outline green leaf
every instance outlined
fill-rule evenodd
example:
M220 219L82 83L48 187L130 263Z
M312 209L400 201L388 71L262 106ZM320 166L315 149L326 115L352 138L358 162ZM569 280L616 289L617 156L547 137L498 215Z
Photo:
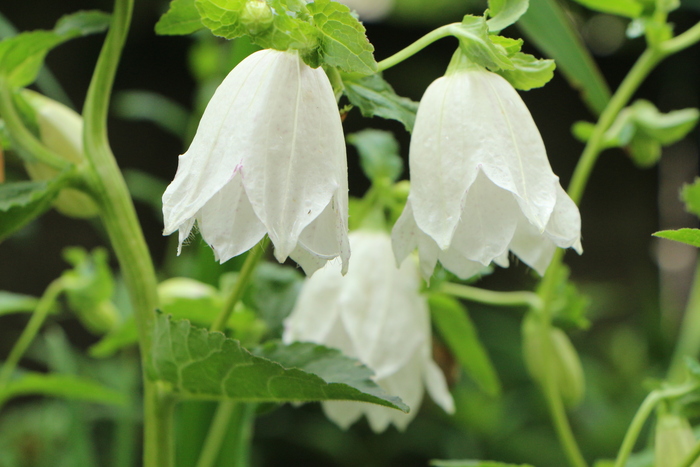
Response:
M0 392L0 405L11 398L26 395L41 395L58 397L70 399L77 399L89 402L114 405L125 405L127 399L123 394L107 388L96 382L72 375L58 374L26 373L9 382Z
M528 10L529 0L489 0L487 13L490 18L487 22L490 31L495 32L499 31L514 23Z
M403 160L399 154L400 150L399 145L394 136L391 132L372 129L368 129L347 136L347 141L355 147L359 153L361 166L366 176L374 183L380 180L387 180L391 183L396 182L402 174L403 168Z
M0 241L5 238L48 210L60 190L67 185L67 177L60 175L57 179L46 181L28 181L4 183L0 184Z
M681 191L681 198L685 204L687 211L696 215L696 216L700 217L700 178L696 177L693 183L684 185Z
M108 261L107 251L103 248L95 248L91 254L79 247L65 249L63 255L65 260L74 268L64 272L62 278L65 293L70 307L82 323L91 331L98 334L106 333L117 325L120 319L115 307L110 301L114 290L114 283Z
M317 0L307 6L313 18L314 23L321 33L321 48L324 63L350 73L354 72L369 75L377 72L377 64L373 55L374 48L367 39L364 26L351 14L350 9L344 4L329 0Z
M471 320L466 309L460 302L449 296L442 294L432 294L429 298L429 304L433 321L443 339L467 373L478 385L484 392L490 395L497 396L501 394L501 387L498 376L486 350L479 340L476 329Z
M529 464L512 464L492 461L470 460L431 460L430 465L433 467L533 467Z
M5 291L0 291L0 316L20 312L33 312L37 305L39 300L37 298L27 295L13 293Z
M518 25L524 32L529 40L541 50L545 55L555 60L559 69L573 87L580 90L584 101L595 114L600 114L606 106L610 99L611 93L600 71L582 41L571 21L556 0L531 0L527 13L520 18Z
M690 108L663 113L659 112L652 102L640 99L634 102L631 107L632 115L634 122L640 130L664 146L672 144L682 139L696 126L700 113L697 108Z
M316 51L319 45L319 31L312 25L303 5L299 6L295 2L287 0L270 0L267 7L274 11L271 23L261 31L259 23L255 21L251 22L246 21L245 10L247 4L246 0L195 0L195 4L201 18L202 24L211 30L215 35L231 39L245 35L249 35L252 42L264 48L270 48L278 50L299 49L306 63L312 66L316 66L320 64Z
M554 60L540 60L531 55L519 52L510 57L510 58L515 69L510 70L498 70L495 72L504 77L515 88L521 90L528 90L541 87L551 80L556 66Z
M678 230L667 230L656 232L653 235L657 237L676 241L700 248L700 229L683 228Z
M110 357L123 348L134 345L138 342L138 334L134 318L130 317L123 322L120 326L114 328L95 344L90 347L88 351L89 355L94 358L106 358Z
M513 65L505 49L491 40L489 36L489 27L483 17L479 16L466 15L460 24L455 24L452 30L453 34L460 40L460 47L469 60L493 71L500 69L513 69Z
M388 82L384 80L380 74L359 78L347 76L342 76L345 87L344 92L351 104L359 108L363 116L368 117L378 116L383 118L396 120L402 123L408 132L412 131L418 107L418 103L404 97L398 96Z
M550 312L554 321L559 325L566 328L588 329L590 326L590 322L587 316L591 301L588 297L580 293L574 284L569 280L570 272L567 266L559 268L554 289L553 298L550 304Z
M291 313L305 277L295 269L267 262L263 262L256 268L255 277L243 299L246 304L254 309L265 322L272 336L280 336L283 329L283 321Z
M172 0L168 10L159 20L155 26L155 32L160 35L185 35L193 33L197 31L203 27L198 10L195 6L195 0Z
M155 323L151 361L154 378L169 384L174 392L182 397L214 400L229 399L244 402L271 402L339 400L363 401L408 411L408 407L397 398L386 395L371 379L371 370L354 360L342 355L339 351L312 344L298 343L288 346L272 343L265 346L254 355L242 347L238 341L226 338L222 333L212 332L192 326L188 321L175 322L165 315L159 314ZM273 358L281 362L273 361L267 358Z
M604 13L634 18L641 16L644 10L643 4L636 0L573 0L576 2L592 10Z
M25 87L33 82L42 67L45 55L53 48L73 38L103 31L109 26L109 14L93 11L82 11L61 18L57 23L53 31L40 30L23 33L0 42L0 74L11 87Z

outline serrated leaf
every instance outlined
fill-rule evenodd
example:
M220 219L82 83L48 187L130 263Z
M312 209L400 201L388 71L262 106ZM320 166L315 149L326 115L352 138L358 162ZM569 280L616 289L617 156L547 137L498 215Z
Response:
M26 395L41 395L65 398L112 405L125 405L127 400L124 394L117 392L91 380L67 374L56 374L26 373L11 381L0 390L0 405L11 398Z
M344 4L328 0L317 0L307 5L308 9L313 18L314 24L322 32L321 47L324 63L331 66L337 67L348 73L358 73L369 75L377 72L377 64L373 55L374 48L367 39L364 26L352 15L350 9Z
M280 50L297 49L301 51L305 62L311 66L317 67L320 63L316 53L319 43L319 31L310 22L311 20L305 12L299 10L298 4L284 0L269 0L269 5L274 12L270 26L261 31L256 24L253 32L242 19L247 0L195 0L195 5L200 15L202 24L209 29L216 35L229 39L233 39L245 35L249 35L252 42L264 48L269 48Z
M346 140L356 148L360 157L361 166L365 174L373 183L382 180L387 180L391 183L397 182L402 173L403 169L403 161L399 154L400 148L392 132L372 129L368 129L360 132L349 135Z
M622 16L630 18L636 18L642 15L644 8L642 3L636 0L574 0L575 2L580 4L587 8L598 12Z
M541 87L552 79L556 66L554 60L548 59L546 60L538 59L531 55L519 52L509 58L515 68L511 70L497 70L496 73L504 77L515 88L521 90L528 90Z
M44 58L51 49L73 38L102 31L109 27L109 14L93 11L82 11L61 18L53 31L40 30L23 33L0 42L0 74L10 87L25 87L34 81L43 64Z
M580 90L584 101L594 113L600 114L610 100L611 92L589 51L587 50L570 19L556 0L530 0L528 11L520 18L518 25L525 33L528 40L539 48L544 55L555 60L559 69L574 88Z
M672 230L666 230L653 233L652 235L657 237L671 240L683 243L700 248L700 229L682 228L684 229Z
M195 0L173 0L170 4L167 12L163 14L155 26L155 32L160 35L185 35L193 33L203 28L199 13L195 5Z
M298 343L287 346L279 344L268 344L254 355L242 347L238 341L226 338L222 333L212 332L192 326L188 321L175 322L160 313L155 322L151 362L154 378L169 384L175 393L186 398L217 400L228 399L244 402L273 402L339 400L349 400L369 402L406 411L408 407L397 398L386 395L371 379L371 370L335 350L313 344ZM282 363L270 360L266 357L278 358Z
M460 47L469 60L493 71L500 69L512 69L513 65L510 60L504 48L490 40L489 35L489 27L483 17L479 16L466 15L463 19L461 23L453 25L452 32L460 41Z
M67 182L65 177L60 177L50 181L26 181L0 184L0 241L49 209L52 202L62 188L66 186Z
M533 467L529 464L514 464L491 461L471 460L431 460L430 465L433 467Z
M429 304L433 321L440 334L466 372L484 392L497 397L501 391L500 381L486 350L479 339L475 327L472 322L465 307L458 301L451 297L443 294L434 294L429 297Z
M0 291L0 316L20 312L33 312L37 305L39 300L36 297L4 291Z
M691 213L695 214L696 216L700 217L700 178L696 178L692 184L685 184L682 189L681 194L681 198L685 204L686 210Z
M487 22L490 31L497 32L514 23L528 10L529 0L489 0L488 4L489 8L487 12L490 18Z
M412 132L418 107L418 103L404 97L398 96L388 82L384 80L380 74L376 74L361 78L343 76L343 82L345 87L344 92L351 104L359 108L363 116L368 117L378 116L399 121L403 124L407 131Z

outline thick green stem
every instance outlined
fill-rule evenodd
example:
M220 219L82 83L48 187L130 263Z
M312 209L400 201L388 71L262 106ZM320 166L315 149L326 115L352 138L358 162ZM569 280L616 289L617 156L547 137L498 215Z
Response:
M700 459L700 442L695 444L695 445L691 451L690 451L679 465L678 467L692 467L696 460Z
M506 292L492 291L460 284L445 282L440 287L440 291L450 295L470 301L497 306L525 306L533 308L537 308L541 307L541 301L539 296L532 292L526 291Z
M13 373L17 365L31 343L34 339L41 328L46 318L55 304L58 297L63 290L63 284L60 278L55 280L48 286L25 328L17 341L13 347L0 372L0 388L4 387L10 380Z
M252 278L252 275L258 263L264 254L270 239L266 237L257 245L251 249L240 271L235 284L222 309L210 329L212 331L224 331L227 323L236 305L241 299L246 288Z
M156 276L152 261L125 182L110 148L107 136L107 117L110 97L116 71L129 28L133 7L133 0L116 0L112 23L98 60L87 95L83 112L84 122L84 148L87 160L86 183L101 206L101 216L117 257L134 309L144 373L144 467L169 467L173 465L174 452L173 439L173 414L174 402L166 390L159 388L148 376L148 365L151 346L151 333L157 305Z
M698 389L698 384L694 383L686 385L673 387L665 389L652 391L643 402L639 408L632 421L624 438L614 465L614 467L624 467L632 451L640 433L648 417L660 402L666 400L680 397Z
M689 356L696 357L700 351L700 261L696 267L694 280L682 323L680 327L680 332L672 359L668 375L668 381L677 383L681 383L686 374L684 359Z
M33 158L58 170L62 170L72 166L72 164L43 145L25 126L14 104L11 89L5 81L0 78L0 115L17 145L30 154Z

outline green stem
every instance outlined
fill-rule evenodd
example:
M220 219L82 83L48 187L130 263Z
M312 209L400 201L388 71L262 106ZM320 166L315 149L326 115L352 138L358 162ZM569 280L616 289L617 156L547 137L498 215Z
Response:
M240 404L232 400L227 400L220 403L217 408L198 461L196 467L210 467L214 466L217 459L228 429L235 408Z
M471 301L497 306L527 306L533 308L541 308L541 298L535 293L527 291L506 292L492 291L455 283L445 282L440 287L439 291L460 298Z
M700 459L700 442L695 444L695 445L691 451L690 451L679 465L678 467L692 467L696 460Z
M698 389L698 383L691 384L652 391L642 403L634 417L626 433L616 459L614 467L623 467L625 466L640 433L648 417L660 402L665 400L677 398L689 393Z
M21 118L14 105L11 88L5 81L0 79L0 113L13 139L19 147L23 149L38 161L48 165L60 171L72 166L72 164L43 145L25 126Z
M133 9L134 0L116 0L111 25L99 57L88 91L83 111L84 123L83 141L87 161L86 182L101 207L101 216L117 257L133 305L138 331L144 380L144 467L169 467L173 465L174 456L173 433L173 416L174 402L166 390L159 387L148 376L152 326L158 302L156 290L157 281L152 261L125 182L110 148L107 136L107 116L111 92L120 56L127 36Z
M682 381L686 374L684 360L687 356L696 357L700 351L700 261L696 267L695 275L682 323L680 327L680 332L672 359L667 379L670 382L674 382L678 383Z
M227 323L236 305L241 299L246 288L252 279L252 275L258 263L264 254L269 242L268 237L264 237L255 247L251 249L240 271L235 284L224 305L221 311L210 328L211 331L224 331Z
M438 28L432 31L405 48L391 56L379 62L377 73L382 72L398 64L412 56L434 42L445 37L454 35L454 28L460 24L458 23L453 23Z
M0 389L9 382L14 371L17 365L27 349L36 336L54 305L58 297L63 290L63 284L61 278L55 280L49 285L38 303L36 308L22 333L12 349L0 372Z

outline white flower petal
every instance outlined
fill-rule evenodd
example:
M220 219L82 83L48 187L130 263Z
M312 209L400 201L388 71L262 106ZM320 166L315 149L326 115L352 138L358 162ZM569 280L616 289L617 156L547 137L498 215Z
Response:
M217 89L204 112L196 134L187 152L179 157L178 169L174 179L163 195L164 235L171 234L199 211L210 198L232 179L238 169L244 155L241 147L254 136L251 128L252 122L240 109L250 108L256 98L254 90L268 74L268 67L274 60L275 52L261 51L246 58L228 75Z
M398 267L418 245L418 240L419 230L416 224L410 200L408 200L402 213L397 220L392 230L391 236L392 240L392 247L396 261Z
M265 234L265 227L258 219L253 210L243 188L240 175L237 175L208 201L202 208L197 216L198 224L203 239L212 247L219 262L224 262L250 249L262 239Z
M580 240L581 220L578 208L561 186L557 184L557 203L548 223L545 231L548 237L559 247L565 248L572 247L581 255L583 251Z
M459 252L453 249L448 249L447 251L439 253L439 259L442 265L448 270L460 278L465 280L483 272L487 268L481 263L476 261L472 261L466 258Z
M523 262L531 267L541 275L543 276L554 254L556 246L548 237L543 235L531 224L523 217L519 223L509 249L523 261Z
M446 412L450 414L454 413L455 409L454 401L449 391L443 372L432 359L428 358L426 361L425 382L426 387L432 399Z
M494 258L498 257L506 251L515 231L519 212L517 203L511 193L497 186L479 170L479 174L467 193L462 219L456 230L450 249L458 251L466 259L488 266Z
M254 210L267 229L279 260L286 258L296 247L297 241L302 231L328 207L334 195L342 190L347 177L345 145L340 117L331 84L322 68L313 69L304 63L296 53L276 52L278 56L268 71L265 82L259 86L256 99L268 104L254 106L245 118L254 122L254 134L248 136L249 140L242 164L243 182Z
M362 403L349 401L327 401L322 403L323 410L327 417L342 429L346 430L364 415L365 404Z

